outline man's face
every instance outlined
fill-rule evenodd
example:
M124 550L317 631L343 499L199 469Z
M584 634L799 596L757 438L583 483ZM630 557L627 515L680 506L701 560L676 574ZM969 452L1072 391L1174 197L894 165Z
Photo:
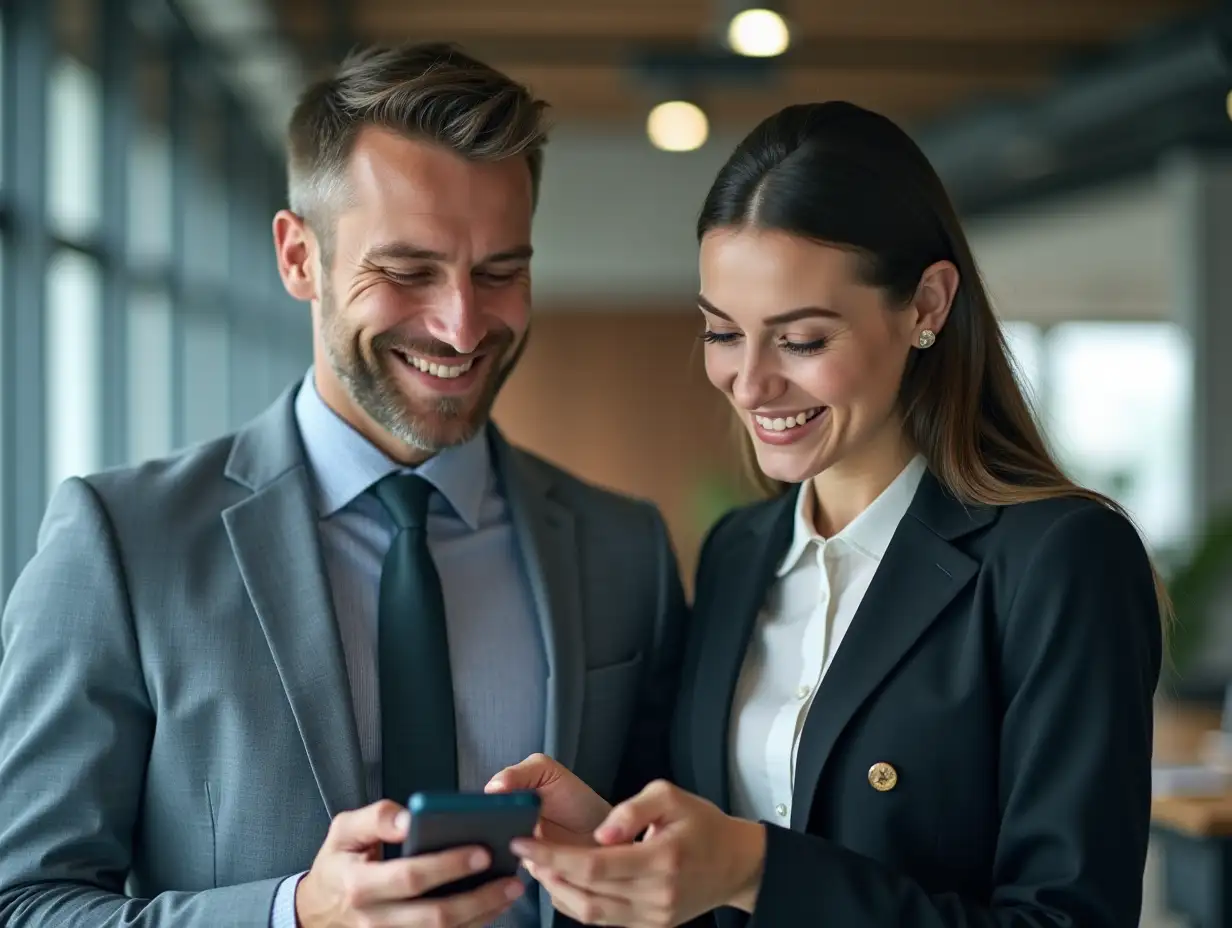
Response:
M336 214L331 253L324 257L314 310L317 385L325 400L377 444L400 460L419 460L474 437L487 420L497 394L521 352L529 325L532 188L526 159L518 157L492 163L471 162L441 147L369 128L358 137L349 165L350 200Z

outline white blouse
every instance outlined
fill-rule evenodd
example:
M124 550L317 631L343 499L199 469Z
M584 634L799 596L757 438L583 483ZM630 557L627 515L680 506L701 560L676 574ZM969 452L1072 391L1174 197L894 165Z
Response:
M806 481L798 492L792 543L780 565L752 635L735 693L729 742L732 812L741 818L789 824L800 733L809 711L825 712L824 703L814 708L812 700L846 633L897 528L908 509L927 466L918 454L876 500L845 528L829 540L819 536L809 518L813 508L812 481Z

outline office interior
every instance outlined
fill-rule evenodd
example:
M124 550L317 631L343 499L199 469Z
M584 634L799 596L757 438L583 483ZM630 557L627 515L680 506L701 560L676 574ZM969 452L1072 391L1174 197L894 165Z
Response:
M842 97L888 114L910 131L933 160L956 202L1046 436L1071 475L1120 501L1136 519L1170 581L1180 614L1159 695L1156 841L1149 870L1144 927L1224 924L1232 891L1232 749L1223 746L1224 697L1232 672L1232 363L1232 6L1207 0L895 0L869 5L816 0L751 5L733 0L468 0L431 4L363 0L3 0L0 24L0 598L33 552L47 499L64 478L157 457L239 427L300 378L311 361L309 309L284 293L273 258L270 219L285 202L281 131L299 88L359 43L448 38L524 81L551 102L553 126L535 229L534 319L529 347L494 411L506 436L593 481L654 500L665 512L686 578L706 530L725 509L749 499L727 411L701 370L694 223L705 190L728 152L761 117L790 102Z

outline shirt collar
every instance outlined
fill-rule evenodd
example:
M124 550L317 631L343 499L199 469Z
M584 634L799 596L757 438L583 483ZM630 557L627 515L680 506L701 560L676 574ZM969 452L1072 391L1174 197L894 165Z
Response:
M381 479L404 468L369 441L329 407L317 391L311 368L298 391L295 403L295 414L309 468L315 478L319 515L328 518L351 504ZM472 530L478 528L483 495L493 486L493 478L486 428L465 444L444 450L411 471L431 482L456 513Z
M901 520L906 515L927 466L922 455L917 454L883 492L847 526L834 536L880 563ZM782 577L792 570L812 544L827 541L815 529L811 516L814 490L812 480L803 482L798 491L793 522L793 534L791 546L779 566L777 576Z

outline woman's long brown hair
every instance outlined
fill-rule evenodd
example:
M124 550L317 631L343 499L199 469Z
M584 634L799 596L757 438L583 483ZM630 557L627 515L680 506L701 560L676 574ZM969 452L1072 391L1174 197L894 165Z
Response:
M711 229L744 226L777 229L850 250L858 256L865 281L884 290L894 305L907 305L914 296L924 270L938 261L952 261L961 279L946 325L931 348L912 351L899 393L899 405L906 432L943 486L960 502L997 507L1060 497L1082 497L1129 517L1122 506L1102 493L1078 485L1063 472L1048 448L1015 375L1010 354L960 222L941 181L914 142L891 121L851 104L832 102L787 107L764 121L738 146L715 180L698 221L698 239ZM747 432L741 428L745 459L759 489L772 495L786 487L766 478L757 466ZM1152 566L1160 615L1166 631L1174 616L1170 598L1158 569Z

